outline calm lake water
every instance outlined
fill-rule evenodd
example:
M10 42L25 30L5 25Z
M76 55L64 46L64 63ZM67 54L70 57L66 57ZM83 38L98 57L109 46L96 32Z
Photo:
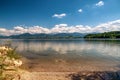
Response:
M93 40L89 41L83 40L8 40L11 42L13 47L17 47L17 52L23 56L29 61L24 64L31 70L42 71L81 71L88 70L92 71L97 70L99 71L104 70L108 71L113 70L120 70L120 40L113 41L107 40ZM7 40L2 40L4 39L0 40L0 43L2 43L5 41L9 41Z

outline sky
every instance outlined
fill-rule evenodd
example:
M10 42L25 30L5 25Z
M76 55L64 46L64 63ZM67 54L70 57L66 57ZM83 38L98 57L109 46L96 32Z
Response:
M0 35L7 35L20 34L28 32L32 34L37 33L70 33L75 32L84 33L99 32L116 31L120 31L120 9L119 11L120 5L120 0L0 0Z

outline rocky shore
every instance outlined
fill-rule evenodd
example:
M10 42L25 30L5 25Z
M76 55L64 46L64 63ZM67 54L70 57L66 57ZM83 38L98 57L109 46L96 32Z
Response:
M72 80L120 80L120 72L119 71L117 72L110 72L107 71L103 72L78 72L80 73L69 74L69 76L71 79Z

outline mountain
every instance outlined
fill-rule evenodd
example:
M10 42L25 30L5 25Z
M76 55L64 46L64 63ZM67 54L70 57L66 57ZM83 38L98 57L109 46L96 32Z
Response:
M25 33L23 34L18 35L4 36L0 36L0 38L4 38L17 39L72 39L81 38L85 36L87 34L77 33L63 33L49 34L42 33L38 34L35 34Z
M0 35L0 39L3 38L7 38L7 36L4 36Z
M42 33L38 34L34 34L26 33L17 35L5 36L0 35L0 39L9 39L7 38L12 39L74 39L83 38L87 39L98 38L104 38L115 39L120 38L120 31L111 31L111 32L97 33L93 33L89 34L85 33L58 33L54 34L56 33L52 34L54 33L48 34Z
M120 38L120 31L112 31L110 32L99 33L93 34L88 34L85 36L83 37L87 39L98 38L104 38L115 39Z
M79 33L57 33L59 34L54 34L54 36L64 37L65 36L71 36L78 37L82 37L86 35L87 34Z

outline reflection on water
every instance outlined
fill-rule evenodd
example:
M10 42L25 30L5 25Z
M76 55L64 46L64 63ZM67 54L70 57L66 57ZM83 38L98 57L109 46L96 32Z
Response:
M60 68L62 71L61 66L62 68L66 66L68 68L64 70L71 69L70 65L75 65L71 67L75 70L77 65L77 69L85 68L89 68L90 69L90 65L93 65L95 68L97 65L98 69L99 67L104 68L106 66L111 68L109 69L113 69L110 67L119 65L120 49L120 41L93 41L75 40L45 40L47 41L39 40L11 40L14 47L17 46L17 51L23 55L24 56L31 60L35 59L35 62L31 62L31 65L35 65L33 66L35 67L39 66L40 68L42 65L42 69L46 69L46 65L52 64L52 68L55 67ZM93 68L92 66L91 68ZM2 40L1 41L2 43ZM85 66L86 65L88 66Z
M42 54L46 52L49 52L49 54L53 54L53 53L50 52L54 52L54 54L69 54L70 53L77 55L99 55L103 56L101 55L107 56L120 57L120 42L116 42L115 44L115 42L99 41L47 41L31 40L20 40L18 41L19 40L11 42L13 43L13 45L18 47L17 50L21 52L30 52L40 54Z

